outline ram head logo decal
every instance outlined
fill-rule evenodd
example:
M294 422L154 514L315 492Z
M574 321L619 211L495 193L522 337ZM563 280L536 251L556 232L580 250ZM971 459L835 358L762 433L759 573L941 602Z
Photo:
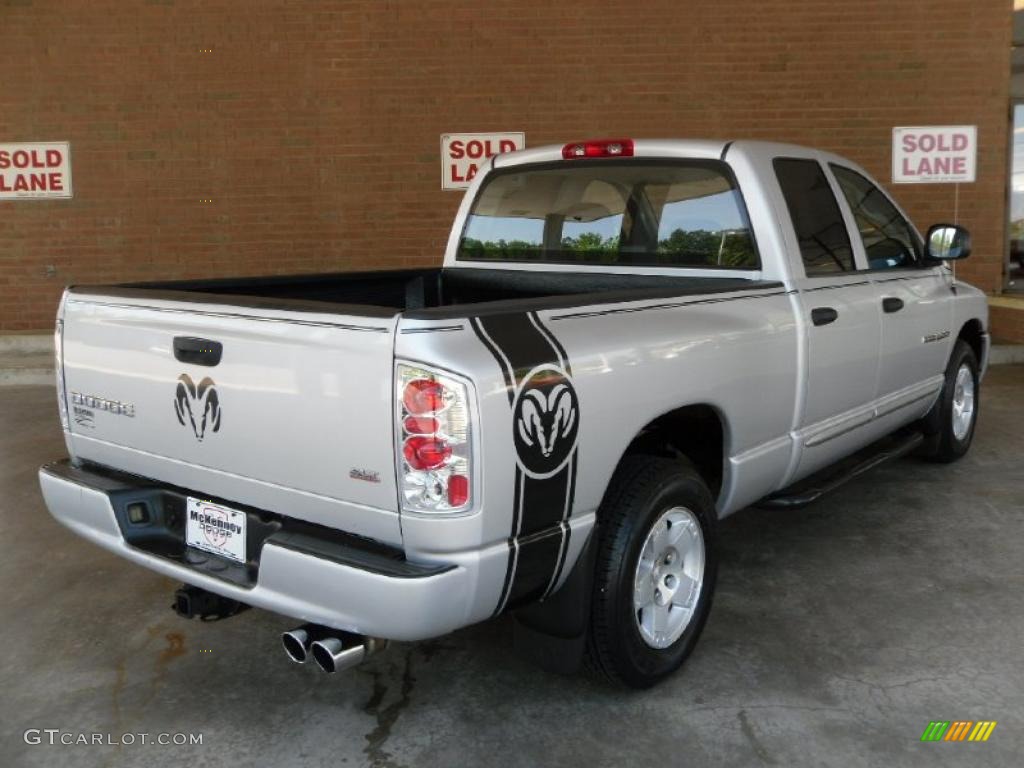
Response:
M543 366L530 373L522 383L514 407L514 439L520 464L529 475L540 477L550 476L562 468L575 448L579 418L579 410L576 392L566 374L556 367Z
M197 387L188 374L182 374L178 380L175 398L175 412L180 423L184 426L190 426L197 440L202 441L208 432L217 433L221 424L221 410L218 393L213 380L208 377L203 378Z
M576 414L569 389L565 384L558 384L545 395L540 389L533 389L524 393L520 417L516 423L521 439L526 445L538 447L545 459L551 456L558 440L569 435L575 422Z

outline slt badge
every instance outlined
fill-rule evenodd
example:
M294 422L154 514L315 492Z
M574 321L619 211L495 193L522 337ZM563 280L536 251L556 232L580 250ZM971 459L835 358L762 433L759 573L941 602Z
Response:
M554 365L543 365L536 368L524 379L513 408L514 440L520 464L528 475L541 478L552 476L560 470L569 459L576 444L578 428L578 399L574 388L566 373Z
M178 379L175 400L175 412L181 425L190 425L197 440L201 442L204 438L208 429L213 433L218 432L221 424L221 411L218 394L214 381L208 377L203 378L197 387L189 375L183 373Z

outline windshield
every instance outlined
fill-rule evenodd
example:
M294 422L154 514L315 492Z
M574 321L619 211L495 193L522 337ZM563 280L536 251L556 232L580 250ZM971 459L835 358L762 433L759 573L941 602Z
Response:
M744 204L726 163L715 161L657 161L617 159L519 167L492 173L480 190L466 222L456 258L460 260L644 266L662 266L757 269L760 265Z

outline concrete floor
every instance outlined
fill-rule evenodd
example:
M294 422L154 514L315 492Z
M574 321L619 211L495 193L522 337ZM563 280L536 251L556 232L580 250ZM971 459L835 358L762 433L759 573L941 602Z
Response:
M723 524L724 556L715 606L699 647L679 675L648 693L623 692L588 680L547 675L512 656L508 619L493 621L429 643L397 646L357 670L334 678L287 662L277 637L292 621L256 610L220 623L187 622L168 610L174 584L91 546L53 522L43 507L36 484L36 466L64 453L49 388L13 388L0 391L0 617L4 651L0 663L0 766L250 765L503 766L893 766L1019 766L1024 747L1024 510L1024 366L994 368L986 382L979 430L971 454L955 466L936 466L909 459L880 468L803 512L746 510ZM21 735L29 727L77 733L202 732L203 746L29 746ZM993 719L999 722L988 743L920 743L921 732L933 719Z

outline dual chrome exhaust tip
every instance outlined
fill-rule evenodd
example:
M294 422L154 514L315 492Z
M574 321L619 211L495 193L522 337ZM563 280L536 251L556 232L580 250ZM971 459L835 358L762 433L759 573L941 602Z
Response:
M386 647L388 641L378 638L372 638L332 629L318 625L306 624L282 634L282 643L286 653L293 662L304 663L311 657L323 671L332 674L358 665L370 656Z

